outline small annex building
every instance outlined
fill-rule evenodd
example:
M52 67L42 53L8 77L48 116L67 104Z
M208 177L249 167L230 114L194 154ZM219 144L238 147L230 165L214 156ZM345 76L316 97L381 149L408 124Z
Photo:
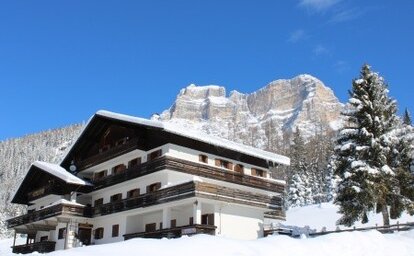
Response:
M37 161L31 165L26 176L15 194L12 203L28 205L27 214L7 220L8 228L14 230L16 234L27 234L27 244L13 246L13 253L47 252L87 245L110 243L138 237L148 238L177 237L202 233L241 239L255 239L263 236L265 218L284 220L283 200L285 181L272 178L271 171L282 165L289 165L289 158L194 131L183 129L174 125L106 111L98 111L90 120L58 165Z

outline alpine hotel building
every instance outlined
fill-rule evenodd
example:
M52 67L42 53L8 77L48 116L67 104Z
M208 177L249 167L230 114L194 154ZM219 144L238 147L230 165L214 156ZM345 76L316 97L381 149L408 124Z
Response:
M271 178L271 169L281 165L289 165L289 158L200 133L181 129L174 125L105 111L98 111L90 120L68 151L59 165L37 161L32 164L26 176L15 194L12 203L28 205L27 214L7 220L8 228L14 229L15 234L27 234L26 244L20 245L13 244L13 253L47 252L93 244L104 244L139 237L144 238L177 237L202 233L244 239L254 239L263 236L264 218L284 219L283 200L285 181Z

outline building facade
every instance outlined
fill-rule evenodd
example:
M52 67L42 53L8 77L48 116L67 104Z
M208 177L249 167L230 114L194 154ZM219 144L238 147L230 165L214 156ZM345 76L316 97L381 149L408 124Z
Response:
M271 171L281 165L289 165L289 158L168 124L104 111L98 111L91 119L58 165L38 161L33 164L11 202L28 205L28 213L8 220L8 227L15 230L15 234L27 234L27 244L13 246L13 253L28 253L33 251L46 252L86 245L110 243L138 237L154 238L167 237L171 238L202 233L242 239L255 239L263 236L264 218L284 219L283 198L285 182L271 177Z

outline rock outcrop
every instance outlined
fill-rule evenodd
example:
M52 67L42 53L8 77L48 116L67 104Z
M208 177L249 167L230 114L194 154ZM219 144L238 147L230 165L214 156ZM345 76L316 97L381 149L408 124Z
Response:
M274 151L278 144L289 136L296 127L300 128L305 137L309 138L319 132L331 132L337 130L341 123L340 112L343 107L330 88L326 87L319 79L309 75L300 75L292 79L276 80L255 92L248 94L233 91L227 96L225 88L217 85L199 86L191 85L181 90L171 108L163 112L158 118L163 121L179 123L184 126L191 126L209 133L242 143L265 149Z

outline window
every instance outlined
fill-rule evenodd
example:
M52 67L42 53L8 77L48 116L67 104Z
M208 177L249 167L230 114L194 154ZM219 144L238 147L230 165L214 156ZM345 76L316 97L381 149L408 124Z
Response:
M139 165L141 164L141 159L140 157L138 158L133 159L128 162L128 167L129 169Z
M251 173L253 176L264 177L265 177L265 171L264 171L260 169L253 168L251 169Z
M201 224L206 225L214 225L214 214L203 214L201 217Z
M118 237L119 235L119 226L117 223L116 225L112 225L112 237Z
M58 239L63 239L65 237L66 229L67 228L60 228L58 231Z
M193 217L190 217L189 220L189 225L193 225L194 224L194 220Z
M118 193L118 194L113 195L110 197L110 201L111 203L114 202L121 201L122 199L122 193Z
M234 167L234 171L238 173L243 174L244 172L244 166L240 164L236 164Z
M162 150L160 149L158 150L157 150L147 155L147 161L150 161L159 157L162 155Z
M156 231L156 223L148 223L150 224L146 224L145 227L145 232L151 232Z
M138 187L137 189L133 189L127 192L127 198L129 198L138 197L140 194L140 190Z
M100 199L96 199L94 202L94 206L96 207L102 205L103 205L103 198L98 198Z
M48 236L41 236L40 239L41 243L43 241L48 241Z
M115 175L123 173L126 169L126 166L123 164L119 164L121 165L118 165L112 168L112 173Z
M208 159L207 155L204 155L200 154L199 157L199 162L208 163Z
M93 178L94 180L98 180L103 178L107 176L107 170L105 170L98 172L94 173L94 177Z
M97 228L95 231L95 233L94 238L97 239L102 239L104 236L104 228L100 227L102 228Z
M176 226L176 219L172 219L170 222L170 226L171 228L175 228Z
M147 193L148 193L154 192L160 189L161 187L161 182L156 182L158 183L154 183L148 186L147 187Z
M220 159L215 159L215 164L216 166L232 170L233 168L233 164L228 161Z

